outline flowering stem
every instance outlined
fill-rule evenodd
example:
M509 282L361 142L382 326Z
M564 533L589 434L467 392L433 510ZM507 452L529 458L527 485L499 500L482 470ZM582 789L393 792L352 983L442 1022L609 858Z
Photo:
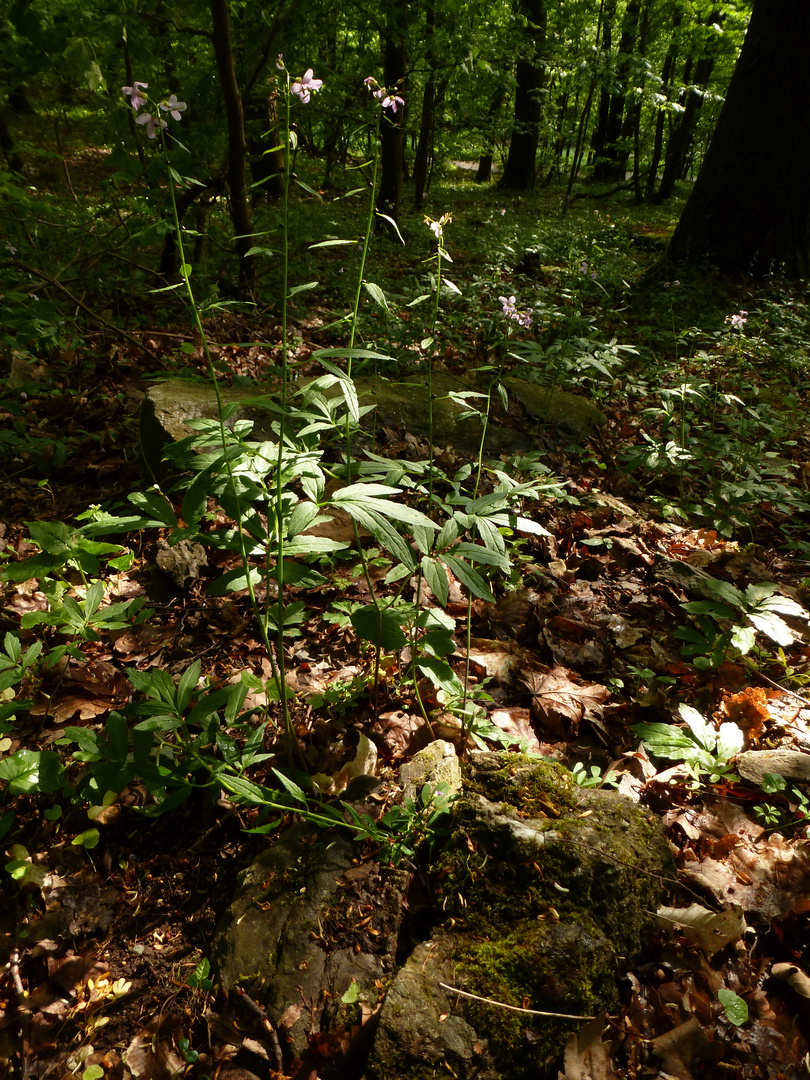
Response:
M291 117L289 85L290 81L287 73L288 92L285 96L285 123L286 137L282 221L282 262L281 347L282 381L277 453L275 498L276 502L276 575L278 589L276 609L277 647L277 673L274 666L273 673L280 696L289 756L292 764L293 747L297 747L297 740L293 726L287 699L286 682L286 666L284 648L284 573L283 466L285 435L285 422L288 393L288 343L287 318L289 263L289 194L291 171L290 138L291 132ZM266 600L269 609L270 597L268 588Z
M175 174L170 164L164 131L159 127L162 151L171 175L168 187L182 276L195 330L199 336L216 399L220 428L220 439L225 461L225 466L234 502L239 506L239 499L231 462L227 457L227 434L225 424L222 418L223 402L217 374L199 307L196 301L190 279L190 267L186 261L182 232L176 199ZM235 521L241 561L245 571L248 594L251 606L257 617L259 633L269 659L272 676L281 697L290 754L293 744L289 741L292 728L286 698L283 666L277 665L268 634L268 624L257 599L249 570L249 556L241 516ZM282 583L280 579L279 586L280 603L282 594ZM280 655L283 662L283 653L280 649Z

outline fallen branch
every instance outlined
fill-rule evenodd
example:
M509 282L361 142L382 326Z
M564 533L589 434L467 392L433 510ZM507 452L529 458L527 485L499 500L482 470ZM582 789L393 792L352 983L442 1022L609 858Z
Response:
M34 275L49 283L63 293L73 303L86 312L91 319L121 336L140 349L155 363L160 363L159 358L141 342L132 335L101 316L76 296L65 286L60 281L44 271L29 265L18 259L14 258L12 263L26 272Z

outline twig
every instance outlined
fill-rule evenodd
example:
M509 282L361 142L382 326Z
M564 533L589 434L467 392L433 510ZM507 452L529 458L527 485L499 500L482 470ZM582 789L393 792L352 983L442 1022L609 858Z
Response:
M6 966L9 972L14 989L17 996L19 1005L24 1006L27 995L22 983L20 973L20 955L19 951L16 947L12 949L9 961Z
M794 691L771 679L766 675L757 669L754 664L747 662L746 665L751 672L774 688L798 700L806 708L810 708L810 700L800 695Z
M452 986L439 982L439 986L445 990L473 1000L520 1013L551 1018L555 1018L584 1021L596 1020L595 1016L568 1014L535 1010L514 1006L485 997L473 994Z
M57 279L44 271L29 265L16 258L11 261L21 269L38 277L48 282L59 290L80 308L88 314L90 318L113 331L117 335L121 336L139 348L155 363L160 363L159 358L140 341L135 337L106 319L94 311L74 294Z

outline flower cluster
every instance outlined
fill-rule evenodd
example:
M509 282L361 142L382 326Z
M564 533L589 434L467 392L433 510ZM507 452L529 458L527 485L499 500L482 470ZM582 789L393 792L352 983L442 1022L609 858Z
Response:
M313 68L308 68L301 79L293 81L289 86L289 90L292 95L298 96L302 104L307 104L311 99L312 92L320 89L323 85L323 81L313 77ZM286 71L286 67L283 59L283 54L279 53L276 62L276 66L279 70Z
M589 270L589 265L586 259L583 259L580 264L580 273L587 276L590 276L591 279L596 279L596 271Z
M532 309L528 308L521 312L516 308L516 297L513 295L509 297L501 296L498 299L502 306L502 314L508 319L515 321L521 326L527 329L531 327L532 323Z
M423 221L430 229L433 233L435 238L440 242L443 237L443 230L444 226L452 221L452 217L449 213L445 213L439 220L434 220L426 216Z
M747 321L748 311L744 310L740 310L738 313L726 316L725 321L726 324L730 324L732 329L742 332L744 329Z
M168 127L167 121L161 117L160 112L167 112L175 121L180 121L182 112L187 108L187 103L178 100L175 94L171 94L168 98L158 104L158 112L154 114L147 112L140 112L141 108L148 103L148 98L141 92L149 87L147 82L135 81L132 86L122 87L122 93L129 99L129 103L136 113L135 122L146 126L147 135L151 139L155 139L158 128L163 129Z
M404 98L381 87L371 75L364 79L364 83L376 99L380 100L382 109L390 109L395 115L398 111L399 107L404 107Z

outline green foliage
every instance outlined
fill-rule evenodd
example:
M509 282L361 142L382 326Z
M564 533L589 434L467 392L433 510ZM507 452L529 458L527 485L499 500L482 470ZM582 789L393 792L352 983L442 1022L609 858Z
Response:
M660 723L641 723L633 725L631 729L640 737L651 754L657 757L683 762L687 767L695 786L704 780L713 785L723 780L738 780L731 768L730 761L743 747L743 733L735 724L728 722L721 724L718 730L692 706L680 704L679 711L686 727Z
M778 584L770 582L748 585L744 592L727 582L706 577L703 581L706 590L716 595L717 599L685 602L680 607L694 617L695 626L678 627L673 636L685 642L681 650L683 656L692 658L696 668L715 669L721 665L730 647L738 655L746 655L754 648L756 631L782 647L792 644L796 635L782 616L808 621L810 615L800 604L788 597L777 594ZM731 628L720 630L717 625L726 626L731 623Z
M749 1013L748 1006L744 999L732 991L726 988L721 988L718 992L718 999L729 1022L736 1027L744 1025L749 1020Z
M776 799L754 806L754 815L760 823L770 830L790 831L793 827L805 825L810 815L810 798L802 789L795 785L789 788L786 779L779 774L766 773L761 784L763 794L775 796Z
M588 789L605 787L610 788L618 788L618 783L612 770L607 770L604 776L598 766L591 766L588 772L582 762L578 762L573 766L572 773L577 786Z

